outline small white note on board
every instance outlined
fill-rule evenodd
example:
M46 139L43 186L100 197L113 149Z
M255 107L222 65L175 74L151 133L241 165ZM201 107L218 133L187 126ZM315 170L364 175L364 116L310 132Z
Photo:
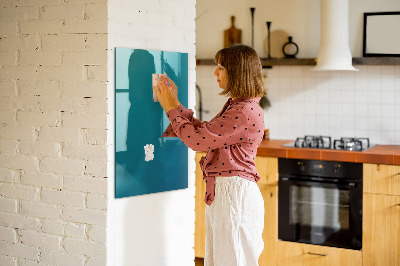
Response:
M148 144L144 146L145 154L145 160L146 162L150 161L154 159L154 145L150 144Z

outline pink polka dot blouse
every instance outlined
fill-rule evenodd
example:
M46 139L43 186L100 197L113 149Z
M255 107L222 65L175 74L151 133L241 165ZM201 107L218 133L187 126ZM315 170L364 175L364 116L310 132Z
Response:
M193 111L187 109L181 104L178 109L173 109L167 112L167 116L171 123L161 137L179 137L186 146L196 151L207 151L207 155L202 157L200 161L200 166L203 172L203 178L206 183L205 203L209 205L213 202L215 194L214 187L215 176L239 176L248 180L256 182L260 179L254 160L256 156L257 149L262 141L265 128L263 110L258 104L260 97L244 99L228 99L221 112L216 115L210 122L203 122L193 117Z

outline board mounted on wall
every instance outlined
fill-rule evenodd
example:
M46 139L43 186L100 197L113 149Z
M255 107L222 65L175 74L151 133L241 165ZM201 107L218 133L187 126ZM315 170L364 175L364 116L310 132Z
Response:
M150 50L123 48L115 48L115 163L115 197L119 198L188 188L188 148L177 138L160 138L170 123L159 103L154 101L152 88L153 74L165 74L174 81L178 88L178 98L183 105L187 107L188 99L188 54L184 53Z
M364 13L363 45L363 57L400 57L400 36L399 32L400 24L400 10L395 12L376 12Z

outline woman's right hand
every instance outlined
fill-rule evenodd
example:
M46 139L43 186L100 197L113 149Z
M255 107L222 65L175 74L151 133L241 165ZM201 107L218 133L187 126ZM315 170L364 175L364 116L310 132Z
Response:
M173 104L175 108L178 108L180 104L179 100L178 99L178 89L176 85L170 78L162 76L161 79L162 82L169 82L169 83L171 87L171 95Z

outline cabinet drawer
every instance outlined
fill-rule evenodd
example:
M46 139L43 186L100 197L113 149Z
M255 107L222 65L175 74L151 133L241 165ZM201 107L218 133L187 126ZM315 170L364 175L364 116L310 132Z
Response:
M372 164L363 164L363 187L364 193L371 193L391 195L400 195L400 166L394 165Z
M323 266L362 266L362 251L337 248L306 244L283 241L278 241L277 264L279 266Z

